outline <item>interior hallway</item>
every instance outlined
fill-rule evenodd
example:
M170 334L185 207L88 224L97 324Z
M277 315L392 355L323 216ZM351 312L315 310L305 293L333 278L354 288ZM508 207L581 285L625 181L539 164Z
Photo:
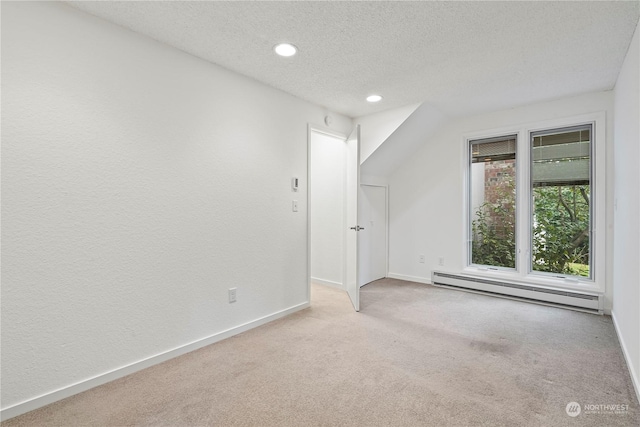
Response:
M361 288L361 313L355 313L345 292L322 286L312 286L312 307L263 326L2 423L2 427L61 425L218 425L223 426L258 425L262 426L307 425L442 425L640 426L640 412L610 317L596 315L490 297L385 278ZM577 420L568 416L564 408L571 400L584 404L629 404L625 414L579 414Z

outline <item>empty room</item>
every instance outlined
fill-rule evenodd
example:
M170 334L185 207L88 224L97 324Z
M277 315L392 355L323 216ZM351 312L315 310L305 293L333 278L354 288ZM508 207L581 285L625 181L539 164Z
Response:
M316 1L1 1L1 171L0 410L2 427L159 425L174 426L476 426L636 426L640 424L640 6L639 1Z

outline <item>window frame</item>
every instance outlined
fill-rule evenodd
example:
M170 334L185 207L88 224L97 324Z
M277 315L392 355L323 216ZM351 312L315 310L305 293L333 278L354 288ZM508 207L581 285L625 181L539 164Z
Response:
M595 123L584 123L582 124L528 132L529 156L529 161L528 165L529 171L528 187L529 213L528 219L529 231L529 245L528 249L530 254L528 264L529 274L566 280L575 280L592 281L595 276L595 260L593 256L594 216L594 207L596 204L594 165L595 155ZM589 277L549 272L534 270L533 261L533 213L534 209L533 202L533 138L537 136L551 135L566 132L573 130L582 129L588 127L590 131L589 154L589 185L590 189L589 214Z
M509 272L518 271L520 257L518 257L519 218L518 211L519 207L518 198L518 189L520 184L519 175L520 163L519 150L519 141L520 137L519 132L502 134L483 138L473 138L467 140L467 152L466 197L467 231L467 256L466 254L467 265L477 268L483 271L502 271ZM515 236L515 251L514 256L515 260L514 267L495 266L479 264L472 263L473 234L472 229L473 214L471 211L473 207L472 202L473 195L472 190L472 176L471 172L472 162L472 144L477 143L488 143L511 138L515 138L516 142L515 147L515 168L516 172L515 187L515 228L514 232Z
M606 272L606 184L606 174L605 169L608 140L606 130L606 113L602 111L592 113L547 120L543 120L511 126L466 133L462 134L462 162L461 167L463 178L463 241L461 246L463 258L463 273L480 277L499 279L558 289L605 292ZM548 275L543 272L532 271L532 229L531 224L532 204L530 184L531 158L530 137L532 133L585 125L592 125L591 157L591 244L591 277ZM516 166L516 269L490 269L486 266L471 264L471 217L470 172L471 156L470 145L471 141L497 137L501 135L517 135Z

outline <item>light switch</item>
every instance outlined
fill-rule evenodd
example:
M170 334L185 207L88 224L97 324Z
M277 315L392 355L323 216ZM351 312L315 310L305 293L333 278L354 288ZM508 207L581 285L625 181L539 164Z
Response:
M292 211L294 212L298 212L298 202L297 200L293 200L292 203Z

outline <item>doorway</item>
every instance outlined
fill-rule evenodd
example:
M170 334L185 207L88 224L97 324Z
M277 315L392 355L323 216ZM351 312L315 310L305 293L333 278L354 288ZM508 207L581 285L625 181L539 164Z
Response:
M309 136L309 198L310 280L314 283L346 290L344 280L345 230L345 172L344 167L346 159L345 141L347 137L318 130L311 128Z
M358 266L360 262L359 250L360 232L366 229L360 226L359 205L358 201L361 197L360 176L360 126L356 125L348 139L343 136L309 127L308 162L308 205L309 291L312 283L336 287L346 291L355 311L359 311L359 300L360 288L363 284Z

